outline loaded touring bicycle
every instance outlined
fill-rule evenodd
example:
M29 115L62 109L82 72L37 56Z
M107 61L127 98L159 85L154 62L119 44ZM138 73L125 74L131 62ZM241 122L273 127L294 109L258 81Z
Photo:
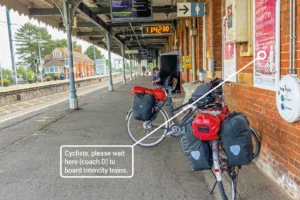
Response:
M196 171L203 170L211 170L217 180L211 191L212 192L217 184L223 200L236 200L238 173L241 166L250 164L252 160L256 158L260 150L260 143L258 135L250 125L244 113L230 112L225 102L223 91L223 87L220 80L215 79L197 87L189 101L179 107L175 107L172 98L172 91L177 86L167 83L164 88L159 88L151 89L137 86L133 88L131 93L133 100L132 108L128 113L126 118L128 136L138 145L144 147L153 147L161 143L165 138L172 137L180 137L183 150L186 156L192 170Z

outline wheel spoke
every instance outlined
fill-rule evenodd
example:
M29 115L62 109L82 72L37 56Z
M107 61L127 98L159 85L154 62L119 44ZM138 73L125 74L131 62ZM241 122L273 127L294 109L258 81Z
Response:
M132 113L130 111L127 121L127 131L130 138L135 142L139 141L141 139L147 135L151 132L156 128L162 125L166 120L167 122L167 117L164 111L160 110L157 114L157 115L153 121L149 121L147 125L143 126L145 122L136 120L132 117ZM164 138L164 133L167 128L168 125L166 124L158 130L150 135L150 136L146 138L137 145L144 146L145 146L149 147L154 146L160 143Z

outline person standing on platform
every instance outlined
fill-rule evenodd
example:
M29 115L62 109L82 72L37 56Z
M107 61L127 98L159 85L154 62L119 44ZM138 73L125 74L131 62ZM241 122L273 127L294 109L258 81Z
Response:
M146 70L145 66L142 66L142 70L143 78L145 76L145 72Z

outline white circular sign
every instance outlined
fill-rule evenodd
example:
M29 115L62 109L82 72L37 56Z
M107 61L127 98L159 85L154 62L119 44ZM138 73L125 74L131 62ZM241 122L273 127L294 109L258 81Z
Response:
M300 79L293 75L286 75L281 79L277 89L276 100L277 108L282 118L288 122L292 122L299 121L300 119Z

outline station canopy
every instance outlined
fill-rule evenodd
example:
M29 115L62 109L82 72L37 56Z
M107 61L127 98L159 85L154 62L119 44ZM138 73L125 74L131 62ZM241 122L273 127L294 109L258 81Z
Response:
M111 51L121 56L121 44L125 44L125 49L132 50L140 50L145 53L139 53L139 59L150 56L154 57L157 51L163 49L165 44L167 44L168 33L168 28L170 28L170 34L174 33L176 24L176 3L177 3L183 0L154 0L150 1L152 5L152 15L151 20L131 20L131 23L127 20L119 21L111 16L112 11L111 6L113 2L123 6L125 4L129 2L131 7L135 7L141 1L131 0L111 0L97 0L82 0L77 9L75 15L75 21L72 33L72 35L105 49L107 49L105 35L107 31L112 35L111 44ZM53 1L65 1L63 0L1 0L0 5L5 6L17 12L21 15L23 14L35 19L46 24L61 30L64 30L63 20L60 12ZM117 14L127 13L129 12L117 12ZM160 27L165 25L171 25L167 27ZM136 1L135 5L132 4ZM144 0L148 2L150 0Z

